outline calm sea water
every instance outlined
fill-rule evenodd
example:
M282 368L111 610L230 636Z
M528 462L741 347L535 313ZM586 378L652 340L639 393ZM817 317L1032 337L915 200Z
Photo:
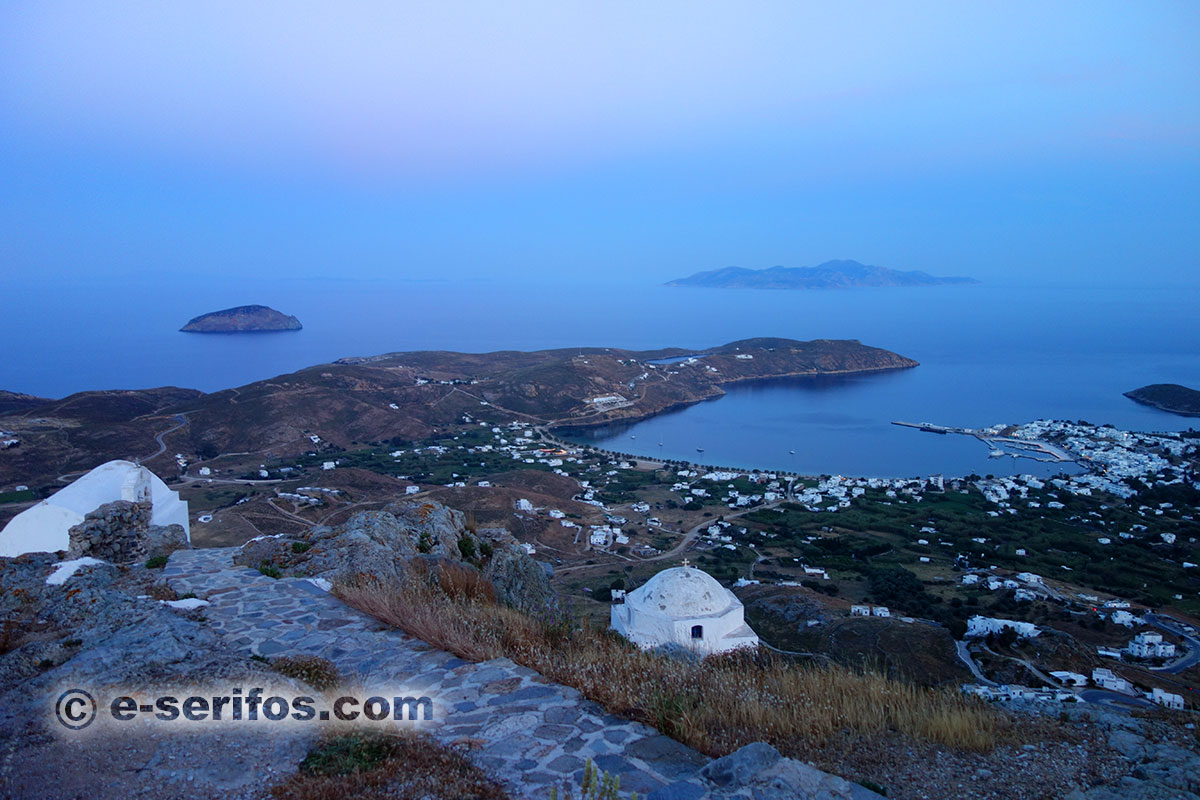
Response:
M922 366L893 374L738 385L724 398L599 435L598 442L614 449L657 456L661 455L718 464L792 469L803 472L890 476L1038 471L1029 460L987 459L987 447L969 438L926 434L890 425L894 419L974 427L1045 417L1079 419L1143 430L1179 430L1197 422L1129 402L1121 392L1149 383L1170 382L1200 387L1200 308L1192 291L973 286L813 292L685 289L650 286L534 286L475 284L240 281L234 286L189 280L167 284L59 286L29 283L3 286L8 303L0 317L0 388L58 398L84 389L184 386L212 392L345 356L419 349L475 351L581 346L703 348L746 337L853 338L915 358ZM306 328L301 332L231 336L184 334L176 330L194 315L245 303L263 303L299 317Z

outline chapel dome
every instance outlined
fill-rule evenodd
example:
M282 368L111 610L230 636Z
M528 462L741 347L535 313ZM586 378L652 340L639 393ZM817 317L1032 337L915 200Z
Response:
M734 596L703 570L692 567L676 567L659 572L642 586L630 593L625 603L644 613L679 618L688 618L718 614L739 603Z

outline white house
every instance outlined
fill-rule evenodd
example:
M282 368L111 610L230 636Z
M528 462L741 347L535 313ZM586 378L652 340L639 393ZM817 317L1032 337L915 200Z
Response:
M1150 658L1169 658L1174 657L1176 648L1174 644L1163 641L1161 634L1150 632L1141 632L1128 644L1127 651L1132 657L1145 659Z
M1122 693L1132 693L1133 689L1132 684L1128 681L1118 676L1109 669L1105 668L1094 668L1092 674L1092 681L1102 688L1112 691Z
M1184 704L1182 696L1177 694L1169 693L1159 688L1154 688L1150 695L1150 699L1154 702L1174 710L1183 710Z
M1118 624L1128 628L1133 628L1135 618L1130 612L1122 610L1115 610L1110 614L1110 619L1114 624Z
M969 617L966 637L979 637L1000 633L1007 628L1015 631L1021 638L1032 638L1040 634L1040 630L1032 623L1019 621L995 618L989 618L979 615Z
M102 505L120 500L151 506L150 524L162 526L179 523L191 541L187 503L146 468L128 461L114 460L97 467L45 500L14 517L0 533L0 556L13 557L29 552L50 552L67 549L69 545L69 529L83 521L85 515Z
M735 596L704 571L689 565L685 559L683 566L662 570L640 587L627 593L623 603L611 607L611 627L641 648L647 649L670 644L680 645L703 654L721 653L744 647L756 647L760 639L745 622L743 605Z
M1088 681L1086 675L1069 671L1052 671L1049 674L1063 683L1076 686L1086 686Z
M871 607L868 605L851 605L851 616L871 616Z

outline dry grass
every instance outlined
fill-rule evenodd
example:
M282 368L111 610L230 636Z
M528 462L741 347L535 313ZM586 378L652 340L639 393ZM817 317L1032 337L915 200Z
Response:
M692 662L640 651L610 632L572 626L558 620L539 620L479 596L449 596L428 579L412 578L400 586L371 583L339 586L334 590L348 603L431 644L474 662L505 656L558 682L574 687L614 713L646 722L708 755L723 755L753 741L768 741L787 754L811 758L831 746L851 740L861 743L899 734L923 743L986 752L1012 727L1007 717L954 691L928 689L875 674L833 666L803 667L768 653L736 653Z
M454 600L465 601L478 601L494 605L497 601L495 586L477 569L454 561L437 561L435 566L425 559L413 559L410 563L415 575L436 587L445 595Z
M339 685L341 677L335 664L331 661L321 657L309 655L287 656L275 658L271 663L273 669L282 674L302 681L319 691L324 691Z
M153 583L146 590L149 597L156 600L167 601L179 600L179 596L177 592L165 583Z
M464 800L508 800L509 795L461 754L422 735L354 733L325 739L305 758L300 770L271 788L271 795L278 800L425 800L432 797L460 798Z

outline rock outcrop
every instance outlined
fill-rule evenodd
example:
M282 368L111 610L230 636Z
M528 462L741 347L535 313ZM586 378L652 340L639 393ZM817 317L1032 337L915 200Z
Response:
M295 728L269 736L232 729L180 729L164 735L136 722L121 725L118 736L107 732L104 713L78 738L64 737L55 717L55 700L66 690L83 690L106 700L114 691L175 690L203 685L284 687L299 690L299 685L231 647L197 616L179 611L145 594L158 572L93 562L80 567L63 583L47 582L57 567L54 554L36 553L14 558L0 558L0 772L0 796L8 798L102 798L108 800L148 797L170 800L187 797L257 798L265 794L261 787L278 771L291 771L309 749L320 731Z
M499 600L532 613L558 605L545 569L528 555L507 532L489 528L486 537L467 528L463 514L435 502L397 502L380 511L360 512L338 527L317 526L304 533L259 537L244 544L234 561L243 566L276 571L285 576L323 578L331 583L350 582L367 578L393 583L402 580L414 559L446 559L479 571L494 584Z
M1069 711L1070 717L1090 720L1098 731L1105 735L1108 746L1119 753L1129 764L1130 772L1114 784L1097 786L1086 790L1076 790L1067 795L1066 800L1124 800L1128 798L1169 798L1173 800L1197 800L1200 796L1200 758L1192 745L1180 746L1180 742L1165 736L1162 724L1149 717L1138 717L1097 705L1089 704Z

